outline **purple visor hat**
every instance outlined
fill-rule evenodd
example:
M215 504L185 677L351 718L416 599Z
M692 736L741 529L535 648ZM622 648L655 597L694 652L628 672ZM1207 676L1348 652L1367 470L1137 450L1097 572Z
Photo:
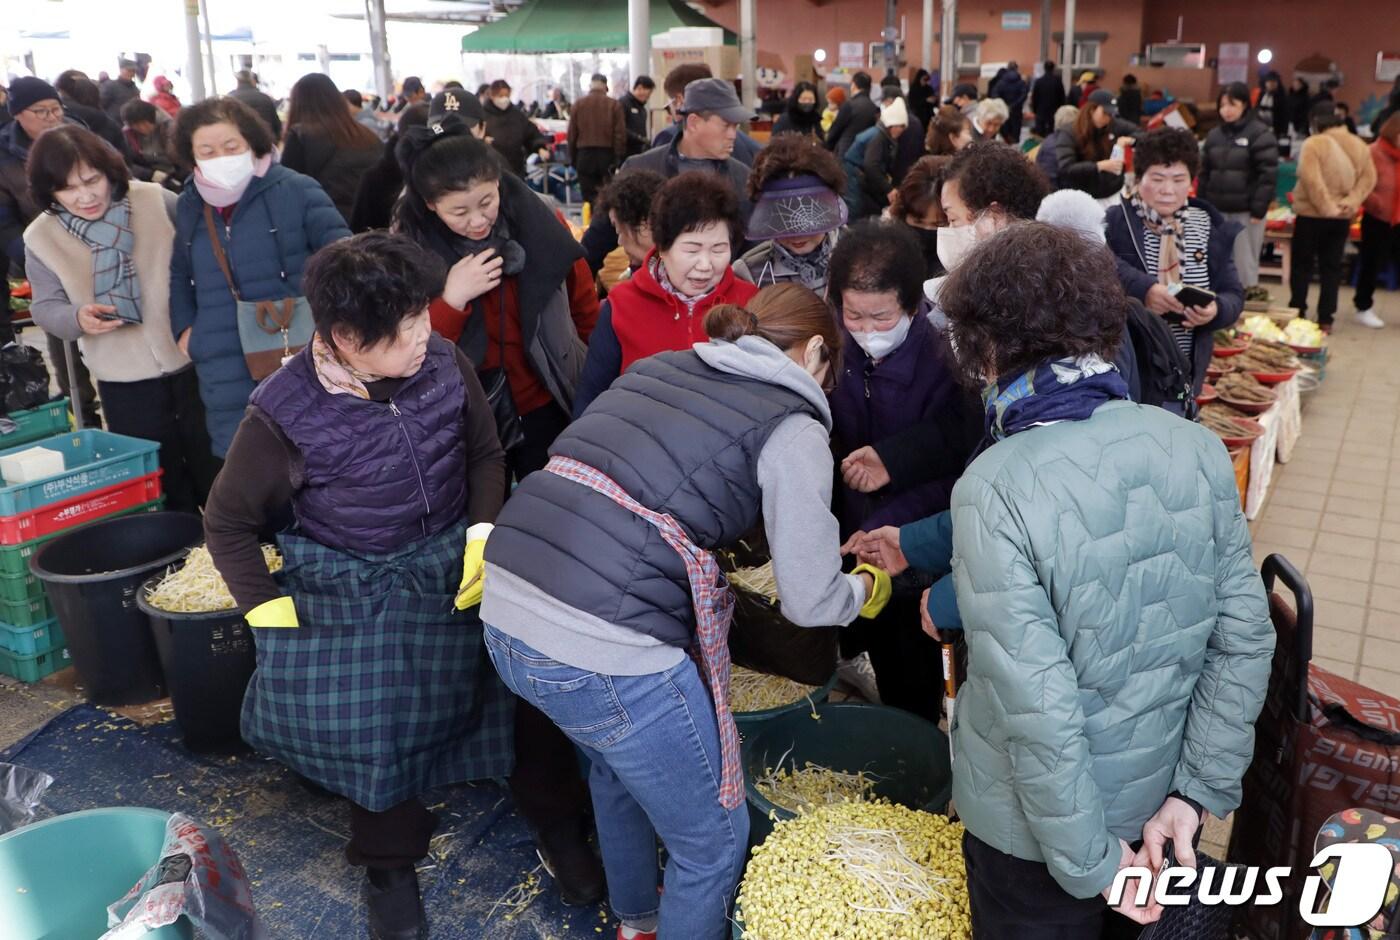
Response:
M762 191L753 209L745 237L753 242L777 238L794 238L825 234L843 226L848 220L848 209L844 201L817 176L811 174L771 181Z

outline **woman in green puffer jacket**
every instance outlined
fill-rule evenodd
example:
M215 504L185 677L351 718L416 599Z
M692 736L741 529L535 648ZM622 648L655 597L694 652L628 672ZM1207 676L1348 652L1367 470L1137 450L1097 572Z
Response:
M1222 818L1240 803L1240 782L1253 754L1253 725L1265 695L1275 637L1229 457L1210 432L1161 409L1133 404L1111 360L1121 340L1125 303L1107 251L1064 229L1028 222L995 235L955 270L941 295L961 365L985 389L987 445L952 491L951 540L940 546L920 536L941 529L931 521L906 527L888 550L895 571L904 563L952 571L968 649L968 678L959 693L953 726L955 804L968 830L964 844L975 936L1037 940L1131 936L1160 909L1131 907L1131 890L1117 915L1103 898L1121 867L1159 864L1165 839L1172 838L1184 865L1206 811Z

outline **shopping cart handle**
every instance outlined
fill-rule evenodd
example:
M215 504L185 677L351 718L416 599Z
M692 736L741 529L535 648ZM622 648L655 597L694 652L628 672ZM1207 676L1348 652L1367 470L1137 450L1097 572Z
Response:
M1298 687L1295 692L1294 705L1294 715L1300 721L1307 721L1309 713L1308 688L1308 665L1311 661L1314 608L1312 592L1305 578L1291 562L1281 554L1274 553L1268 556L1261 567L1261 575L1267 593L1272 595L1276 578L1293 594L1296 617L1296 626L1294 638L1296 660L1298 664Z

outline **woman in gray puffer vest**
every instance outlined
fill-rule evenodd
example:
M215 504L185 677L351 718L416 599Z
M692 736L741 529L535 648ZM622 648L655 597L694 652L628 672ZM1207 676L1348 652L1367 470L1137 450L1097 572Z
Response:
M836 625L879 613L890 593L888 575L867 565L842 575L838 524L828 508L832 494L831 417L823 387L839 368L840 335L827 303L799 284L780 284L761 291L747 306L717 306L705 316L710 343L641 359L555 441L547 471L531 475L517 488L488 542L484 617L490 654L506 684L553 720L591 759L591 790L612 908L622 923L619 935L715 940L729 935L728 906L743 868L749 832L737 738L728 703L728 630L733 601L712 556L763 519L785 616L797 625ZM669 850L664 897L657 894L657 836Z
M1125 302L1107 251L1062 228L1028 222L995 234L953 272L940 297L968 380L984 385L988 444L952 490L951 541L920 540L918 524L901 529L897 554L920 568L952 571L968 652L967 680L958 695L951 731L955 754L953 799L968 830L964 842L974 936L1036 940L1130 936L1134 925L1109 909L1105 899L1120 869L1137 864L1159 869L1167 838L1187 865L1205 812L1223 818L1237 806L1271 666L1275 635L1228 454L1209 431L1158 408L1135 405L1111 361L1122 337ZM1130 891L1118 911L1141 923L1156 919L1161 908L1135 908ZM925 612L925 630L939 636L941 626Z

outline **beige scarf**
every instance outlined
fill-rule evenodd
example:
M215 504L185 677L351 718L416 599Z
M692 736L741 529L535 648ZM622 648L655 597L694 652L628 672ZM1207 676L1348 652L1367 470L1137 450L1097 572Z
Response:
M366 386L370 383L382 381L384 377L359 371L343 362L334 349L317 332L313 336L311 352L317 378L324 389L332 395L349 394L367 400L371 397Z

